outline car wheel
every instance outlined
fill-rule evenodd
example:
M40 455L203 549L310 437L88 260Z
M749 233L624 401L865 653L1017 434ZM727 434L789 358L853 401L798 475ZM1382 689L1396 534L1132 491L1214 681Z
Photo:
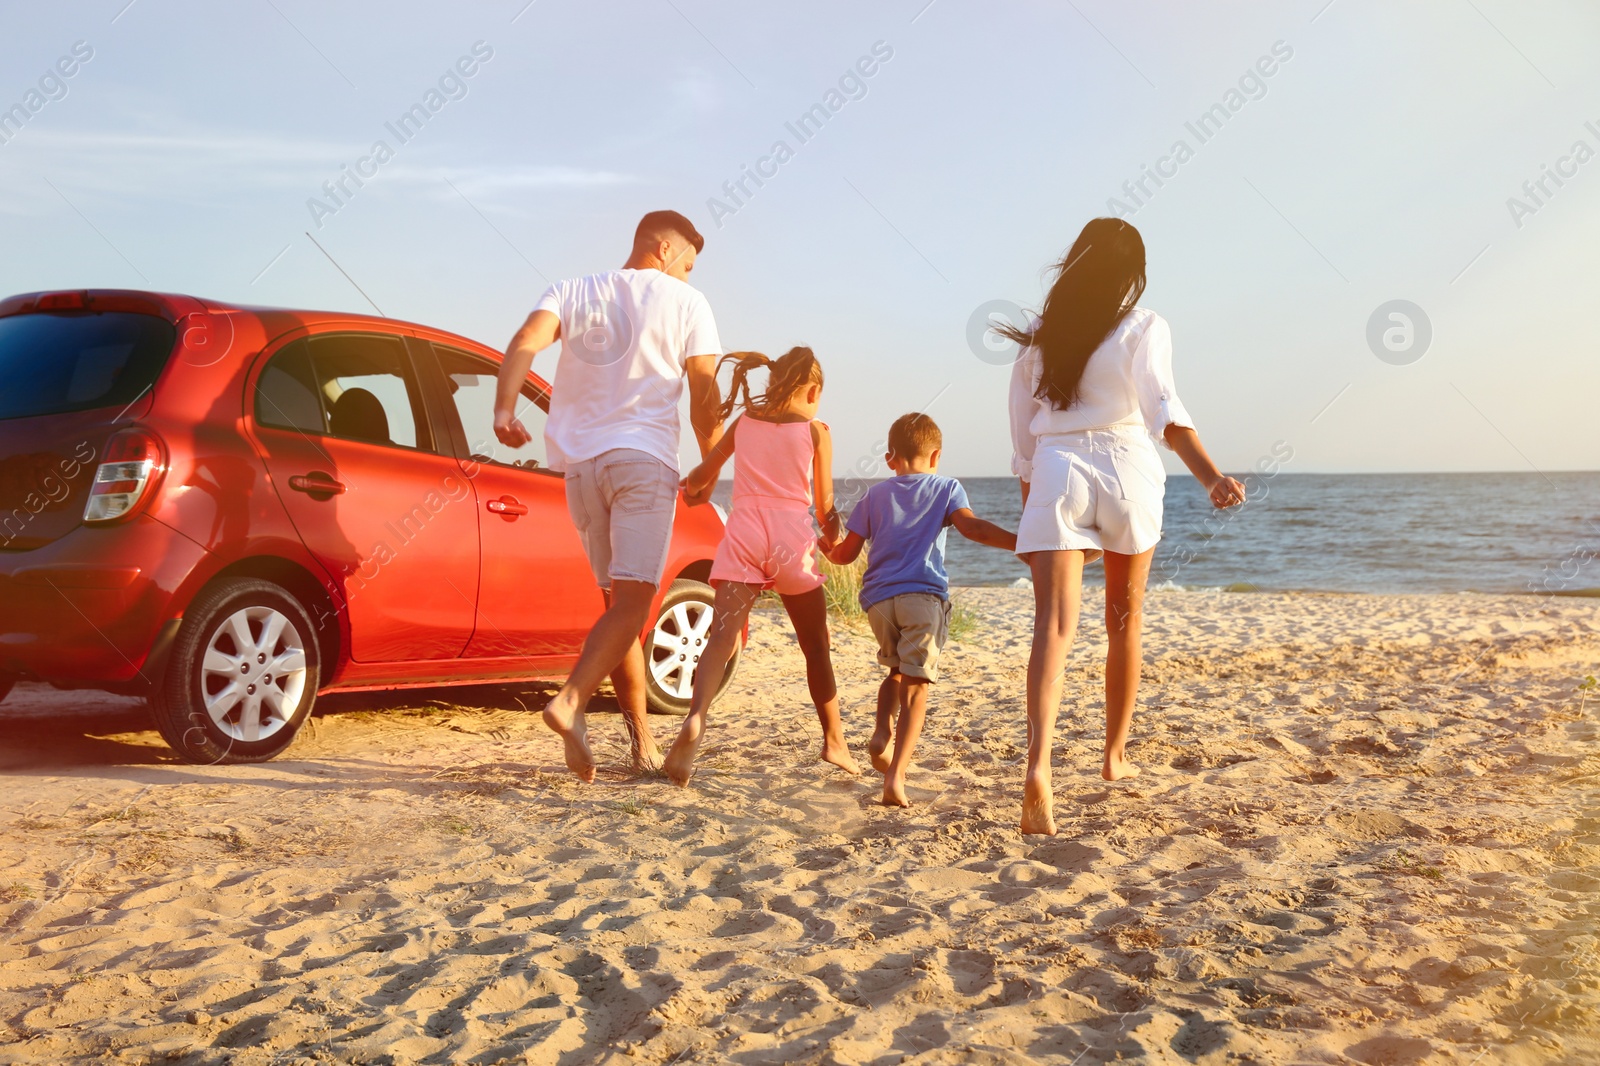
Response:
M695 673L709 632L713 615L714 591L708 584L681 578L672 584L662 602L657 619L645 642L648 706L654 712L682 716L687 715L692 698ZM743 648L741 639L730 661L727 672L714 700L725 692L735 676Z
M3 702L18 679L16 675L0 673L0 702Z
M287 748L312 709L320 681L320 656L310 615L291 594L278 585L258 579L236 579L201 592L184 616L164 676L151 702L158 730L185 761L210 764L266 761Z

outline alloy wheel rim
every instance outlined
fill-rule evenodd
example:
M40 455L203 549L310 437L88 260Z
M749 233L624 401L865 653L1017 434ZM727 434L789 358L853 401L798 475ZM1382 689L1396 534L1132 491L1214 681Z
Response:
M668 695L676 699L687 700L692 697L695 673L706 643L713 616L712 604L695 600L688 600L676 604L659 617L652 634L649 669L657 685Z
M305 697L307 662L304 640L289 616L268 606L249 606L233 612L214 629L206 645L200 672L201 697L207 714L214 726L233 740L250 743L269 739L289 725Z

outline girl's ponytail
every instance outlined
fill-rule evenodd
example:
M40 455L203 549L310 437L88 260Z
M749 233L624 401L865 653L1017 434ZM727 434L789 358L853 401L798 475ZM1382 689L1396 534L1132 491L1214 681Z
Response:
M718 411L723 421L731 416L736 407L779 409L786 405L794 395L812 383L821 383L823 379L820 364L811 349L803 346L793 348L775 361L760 352L735 352L723 357L718 366L719 375L723 364L734 363L734 369L729 392ZM759 368L768 368L769 376L766 390L757 396L752 394L748 380L749 372Z
M732 362L734 368L728 395L723 401L719 409L719 419L726 422L738 405L748 409L753 403L747 375L754 369L773 366L772 360L760 352L733 352L723 357L716 368L719 375L723 366Z

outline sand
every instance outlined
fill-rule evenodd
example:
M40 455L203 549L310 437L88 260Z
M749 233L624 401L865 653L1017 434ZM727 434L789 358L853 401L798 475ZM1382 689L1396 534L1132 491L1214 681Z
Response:
M0 1062L875 1063L1591 1063L1600 1061L1600 698L1580 712L1579 681L1600 669L1600 603L1571 599L1151 593L1144 688L1130 752L1146 773L1116 786L1099 780L1098 597L1070 664L1056 774L1059 838L1021 838L1022 683L1032 599L1024 590L965 590L980 625L948 651L904 811L880 807L878 778L853 779L813 761L819 740L793 638L781 616L757 613L743 671L715 715L693 788L628 775L619 716L594 717L601 779L587 788L562 772L560 746L534 714L550 690L525 686L333 698L291 752L262 767L191 767L171 761L131 700L21 686L0 710ZM840 629L834 643L851 744L864 756L878 674L866 632Z

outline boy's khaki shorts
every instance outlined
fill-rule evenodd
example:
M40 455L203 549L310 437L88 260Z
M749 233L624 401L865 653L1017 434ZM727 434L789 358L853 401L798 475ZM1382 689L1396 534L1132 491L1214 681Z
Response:
M947 639L951 607L948 600L930 593L906 593L872 604L867 610L869 621L879 646L878 661L882 666L907 676L935 682L938 676L938 658Z

